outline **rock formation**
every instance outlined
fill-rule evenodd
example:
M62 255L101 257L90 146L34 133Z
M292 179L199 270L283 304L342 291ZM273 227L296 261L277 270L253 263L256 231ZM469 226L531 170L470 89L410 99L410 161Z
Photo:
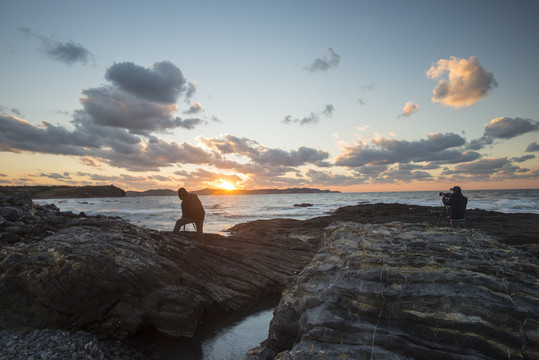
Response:
M450 232L430 226L395 223L388 225L363 225L349 222L335 224L327 228L326 238L323 245L312 261L285 290L270 326L268 338L261 347L250 352L249 359L525 359L539 359L539 270L536 245L531 247L534 251L508 246L477 230Z
M162 334L174 337L188 337L193 335L203 315L231 312L256 304L262 299L283 293L266 341L249 356L254 359L387 358L441 359L498 358L525 359L539 358L539 282L538 258L539 214L502 214L477 210L468 211L467 230L450 232L446 226L433 228L441 209L397 204L358 205L339 209L333 214L303 221L290 219L260 220L234 226L229 237L206 233L204 244L196 242L195 233L174 234L138 227L119 218L59 212L55 205L38 206L24 193L16 193L8 197L0 197L0 329L51 329L82 330L117 338L128 337L141 329L153 327Z
M174 234L137 227L119 218L98 216L90 217L59 212L55 206L39 206L33 203L25 193L1 199L0 216L1 243L0 262L0 329L44 328L79 329L115 337L126 337L146 326L151 326L166 335L174 337L192 336L203 314L232 311L249 306L268 296L279 294L287 283L309 262L316 249L315 245L291 237L270 236L262 238L205 234L206 244L198 244L192 233Z

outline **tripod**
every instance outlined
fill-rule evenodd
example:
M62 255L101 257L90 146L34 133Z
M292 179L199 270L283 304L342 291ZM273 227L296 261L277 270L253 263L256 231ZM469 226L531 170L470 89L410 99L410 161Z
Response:
M445 211L446 211L447 207L448 206L443 206L442 210L439 217L435 227L438 227L443 216Z

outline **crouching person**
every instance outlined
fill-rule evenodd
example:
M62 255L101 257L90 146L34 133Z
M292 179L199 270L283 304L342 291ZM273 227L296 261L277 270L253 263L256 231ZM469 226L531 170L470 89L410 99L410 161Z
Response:
M178 196L182 201L181 205L182 211L182 216L176 223L173 232L178 233L183 225L191 223L195 224L199 240L204 240L203 231L203 224L205 215L205 211L197 195L193 193L189 193L185 188L179 188L178 191Z

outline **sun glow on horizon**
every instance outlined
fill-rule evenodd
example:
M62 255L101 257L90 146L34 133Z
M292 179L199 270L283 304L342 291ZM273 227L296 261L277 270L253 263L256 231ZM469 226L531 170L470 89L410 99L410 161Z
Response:
M217 180L214 183L217 188L227 190L236 190L237 188L234 184L228 181L221 179Z

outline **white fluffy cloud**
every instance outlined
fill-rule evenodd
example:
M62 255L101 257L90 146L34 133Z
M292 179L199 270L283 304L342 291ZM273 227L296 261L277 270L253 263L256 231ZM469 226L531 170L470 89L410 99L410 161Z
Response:
M433 96L431 100L447 106L458 108L473 106L480 100L486 97L493 88L497 87L497 83L492 73L486 71L480 64L476 56L473 56L468 59L452 57L449 59L440 59L437 63L433 64L426 74L430 79L440 79L437 85L433 90ZM447 78L443 78L446 72L448 73Z
M408 101L403 108L401 115L401 116L408 117L413 114L417 112L419 109L419 105L416 104L411 101Z

